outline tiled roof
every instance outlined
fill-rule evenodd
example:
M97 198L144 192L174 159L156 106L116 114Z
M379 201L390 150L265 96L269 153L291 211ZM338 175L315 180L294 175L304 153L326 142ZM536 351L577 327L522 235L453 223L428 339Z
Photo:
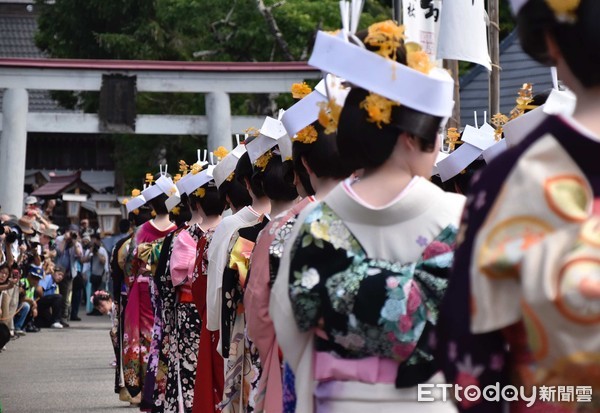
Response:
M86 191L92 193L94 189L81 180L81 171L79 171L70 175L52 176L49 182L32 192L32 195L43 197L51 197L59 195L69 189L76 187L82 188Z
M37 29L36 16L33 14L27 14L23 5L23 14L10 13L4 14L0 8L0 57L5 58L13 57L32 58L42 58L47 57L35 46L34 37ZM50 92L43 90L29 90L29 112L68 112L69 110L62 107L50 97ZM0 109L2 106L2 100L3 90L0 90Z
M516 105L515 101L517 94L523 83L532 83L534 95L552 87L552 81L550 69L534 61L522 50L517 33L513 32L503 40L500 46L500 65L502 69L500 73L500 108L502 113L507 114ZM473 123L473 111L479 111L479 125L483 120L483 111L488 111L488 71L480 66L479 65L461 78L460 85L461 109L461 123L464 125ZM488 121L491 116L488 112Z

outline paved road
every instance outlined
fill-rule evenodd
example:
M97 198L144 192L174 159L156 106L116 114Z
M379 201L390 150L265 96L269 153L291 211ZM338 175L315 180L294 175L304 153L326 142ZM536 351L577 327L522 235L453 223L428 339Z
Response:
M83 308L83 322L71 322L71 327L63 330L45 329L38 333L31 333L9 343L6 351L0 353L0 399L4 408L3 413L52 413L73 412L132 413L140 411L118 400L118 395L113 392L114 382L114 368L110 366L114 356L108 332L110 325L109 316L95 317L87 317Z

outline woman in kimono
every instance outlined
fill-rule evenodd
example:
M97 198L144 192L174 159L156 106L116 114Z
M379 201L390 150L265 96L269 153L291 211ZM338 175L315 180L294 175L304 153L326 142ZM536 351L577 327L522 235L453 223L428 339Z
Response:
M573 116L548 116L519 144L497 158L474 179L463 220L453 273L442 311L439 348L448 380L460 385L473 385L482 389L488 385L525 385L529 396L533 385L546 386L547 392L533 405L517 397L495 401L462 399L458 404L462 412L506 412L506 401L510 402L510 411L555 412L600 411L600 397L595 390L600 388L600 287L598 207L600 169L595 154L600 153L600 30L600 3L593 0L560 1L522 0L513 2L523 49L536 60L557 67L559 77L577 96L577 104Z
M153 330L154 314L150 297L150 279L155 263L148 260L151 249L147 246L153 242L163 238L175 229L175 225L171 223L165 203L167 196L165 191L170 191L170 184L162 185L166 177L160 176L160 182L145 189L142 194L153 210L156 215L153 220L145 222L136 232L135 239L130 242L129 249L133 257L130 274L127 278L128 287L128 300L125 312L125 319L123 343L123 364L125 384L134 404L141 402L148 362Z
M445 289L447 272L452 262L452 251L464 197L444 192L429 181L439 145L438 130L452 107L451 81L445 73L431 67L425 54L414 47L409 54L404 46L403 29L390 21L370 26L368 34L360 36L369 51L325 33L319 33L311 61L318 67L347 79L352 85L338 121L339 109L330 101L329 110L323 114L337 131L338 148L342 157L355 170L364 169L361 180L346 179L320 201L305 209L297 219L289 246L284 252L271 296L270 312L284 357L296 375L297 412L453 412L453 405L439 401L428 403L417 403L417 385L423 383L442 383L433 359L430 339L432 327L437 321L437 307ZM341 63L350 55L365 62L371 70L361 72L361 65L351 68ZM376 94L360 87L366 84L386 95Z
M177 234L172 243L172 250L169 263L171 284L175 295L172 305L173 320L168 339L168 344L164 350L168 357L168 370L166 382L166 392L163 412L186 412L191 413L193 404L195 379L196 375L200 333L200 316L193 301L192 292L192 286L194 267L196 261L197 243L203 232L202 225L206 216L201 208L197 207L198 201L206 196L206 189L202 186L212 179L208 168L200 172L191 174L181 186L182 193L181 198L185 208L189 210L188 203L192 207L191 218ZM215 197L216 189L210 193L209 197ZM221 201L217 192L216 194L217 201Z
M253 224L239 228L229 241L228 265L223 274L223 289L221 319L221 347L225 362L225 373L223 399L220 406L224 412L232 413L253 412L260 372L260 366L256 349L246 337L243 299L249 272L249 260L259 233L268 224L271 202L265 191L265 182L269 177L265 169L276 155L270 148L252 160L248 152L243 155L236 166L235 179L246 185L253 200L253 207L264 212ZM261 145L265 138L261 134L259 137L247 139L246 146L250 152L251 145Z
M273 219L261 233L254 250L251 269L251 277L249 278L244 300L248 336L258 349L262 372L258 387L258 393L261 398L256 407L257 411L279 412L288 411L284 406L295 406L293 394L293 383L284 394L282 362L273 324L269 314L269 306L271 287L275 279L283 249L297 216L310 202L314 202L315 198L322 198L343 179L349 176L352 172L340 158L335 140L335 134L326 134L323 127L316 122L297 134L293 140L293 164L297 191L304 198L279 214L272 213ZM268 254L268 264L266 260L264 254Z
M220 175L214 172L215 178L214 185L210 184L205 186L205 197L201 198L195 202L196 207L202 210L206 217L202 222L203 233L198 243L197 253L192 285L192 295L198 311L201 316L200 346L197 359L199 363L196 372L193 407L193 413L202 413L221 412L219 406L222 400L224 384L224 359L218 351L220 339L219 330L212 331L207 328L207 302L208 280L208 250L211 244L215 230L223 221L220 216L226 204L230 204L232 211L239 211L251 203L251 199L245 187L233 179L229 181L225 180L233 170L225 170ZM227 166L226 162L218 165L215 169ZM235 168L235 164L231 164L230 168Z
M270 411L274 413L281 412L282 407L281 372L281 364L278 346L273 346L274 336L272 325L265 324L263 320L268 319L268 300L270 289L269 250L275 236L276 227L271 222L260 232L253 250L250 262L250 272L243 297L248 341L253 343L259 354L261 373L257 389L257 396L254 402L254 408L256 412ZM292 162L283 160L280 156L273 156L265 168L265 178L263 185L266 194L271 201L271 215L281 217L297 203L298 194L294 182L294 174ZM269 380L273 380L272 386L268 386Z

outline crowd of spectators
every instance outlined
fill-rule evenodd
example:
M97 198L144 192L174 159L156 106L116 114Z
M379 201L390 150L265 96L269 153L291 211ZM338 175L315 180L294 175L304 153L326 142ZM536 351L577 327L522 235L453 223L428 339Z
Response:
M104 238L84 219L65 228L61 228L52 223L50 216L41 209L36 197L28 196L25 200L24 214L20 217L0 213L0 351L4 350L8 341L30 333L35 333L44 328L61 329L70 327L70 323L81 321L79 310L83 304L88 315L101 315L90 303L90 298L97 290L110 289L108 273L109 269L109 255L114 244L129 232L129 221L123 220L120 224L120 234Z

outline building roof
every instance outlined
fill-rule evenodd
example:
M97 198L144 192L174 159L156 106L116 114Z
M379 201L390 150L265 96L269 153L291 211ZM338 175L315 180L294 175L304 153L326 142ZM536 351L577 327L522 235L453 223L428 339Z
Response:
M545 90L552 88L552 80L550 68L543 66L532 59L522 50L517 32L514 31L502 41L500 48L500 108L502 113L507 114L516 105L515 101L517 94L523 83L532 83L534 95ZM461 78L460 83L461 111L461 123L464 125L473 123L473 111L479 111L479 125L483 120L483 112L488 110L489 104L488 82L489 76L488 71L481 66L477 66ZM488 112L488 121L491 116Z
M69 192L77 188L81 188L84 192L91 193L95 192L94 188L93 188L81 180L81 170L71 175L53 176L51 177L49 182L32 192L31 195L36 196L50 198L55 197L65 192Z
M115 184L115 171L110 170L81 170L81 180L93 188L96 192L100 193L114 188ZM36 181L36 175L40 175L48 183L51 179L53 175L58 177L67 175L71 175L75 172L64 170L34 170L26 170L25 184L34 184Z
M34 39L37 28L36 15L27 9L28 5L24 4L0 4L0 58L28 58L39 59L47 57L36 47ZM50 92L43 90L29 90L29 112L69 112L69 110L62 107L50 97ZM2 106L2 100L3 90L0 90L0 109Z

